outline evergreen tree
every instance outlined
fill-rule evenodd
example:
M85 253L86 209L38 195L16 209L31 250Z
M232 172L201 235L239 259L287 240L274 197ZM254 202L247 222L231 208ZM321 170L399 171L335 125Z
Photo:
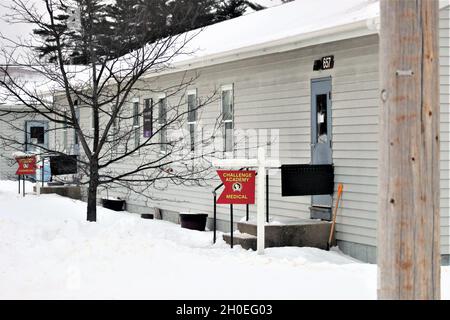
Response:
M255 11L265 8L248 0L124 0L120 0L107 4L102 0L71 0L76 6L69 6L69 0L60 0L54 11L59 13L54 16L63 42L60 47L64 48L67 58L65 62L75 64L87 64L94 59L88 47L93 46L96 57L107 59L121 56L146 44L168 36L178 34L243 15L249 7ZM44 28L33 32L42 37L43 45L37 48L42 58L46 58L50 62L55 61L56 48L55 37ZM73 12L78 12L79 28L71 28L69 19L73 19Z
M215 16L215 21L218 22L238 17L244 14L248 6L247 1L243 0L227 0L223 1L219 1L217 5L217 10Z
M91 52L95 52L95 57L107 57L115 54L110 50L111 42L111 34L112 26L107 17L106 5L102 3L102 0L76 0L77 7L80 17L80 25L78 29L72 33L72 52L70 56L71 63L76 64L86 64L96 59ZM90 46L94 50L89 50Z
M46 58L50 62L56 61L56 53L58 46L56 40L58 36L62 39L68 39L74 37L74 32L70 31L67 25L70 16L68 13L69 9L64 3L60 2L53 8L55 11L53 18L54 22L53 21L54 25L53 29L50 22L42 22L42 27L38 29L34 29L33 33L41 37L43 45L35 48L38 53L40 58ZM70 43L69 41L63 41L60 46L61 50L67 51Z

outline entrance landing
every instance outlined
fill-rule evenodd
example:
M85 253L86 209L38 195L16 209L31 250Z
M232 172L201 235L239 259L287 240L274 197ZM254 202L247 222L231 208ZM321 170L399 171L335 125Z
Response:
M313 247L321 249L326 249L332 223L324 221L307 219L286 219L279 222L266 224L265 229L265 247L283 247L288 246L309 247ZM239 232L234 233L234 245L240 245L245 249L251 249L256 250L256 244L257 226L255 221L249 221L247 222L240 222L237 224ZM228 244L232 241L230 234L224 234L223 237Z

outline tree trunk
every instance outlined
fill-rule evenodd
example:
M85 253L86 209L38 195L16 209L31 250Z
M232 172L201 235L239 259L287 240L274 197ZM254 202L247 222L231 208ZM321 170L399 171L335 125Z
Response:
M96 222L97 218L97 198L98 180L99 182L98 173L98 166L95 160L91 162L90 177L89 188L88 190L87 221L92 222Z
M380 140L378 234L378 268L379 272L378 299L440 299L440 227L439 206L440 202L439 165L439 119L440 115L439 96L438 1L432 0L411 1L407 0L382 0L381 5L381 39L380 44L381 66L381 99Z

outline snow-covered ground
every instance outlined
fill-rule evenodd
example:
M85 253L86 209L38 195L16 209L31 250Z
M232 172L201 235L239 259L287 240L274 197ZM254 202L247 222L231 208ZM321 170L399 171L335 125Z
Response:
M117 213L99 207L98 223L85 223L85 203L53 195L40 196L28 195L25 199L17 194L17 183L1 181L0 186L0 299L79 299L342 299L376 299L376 266L358 262L337 251L328 252L310 248L279 248L267 249L264 257L237 247L232 250L223 242L212 245L212 233L181 229L179 225L161 221L140 219L137 215ZM443 298L450 299L450 268L444 267L443 272Z

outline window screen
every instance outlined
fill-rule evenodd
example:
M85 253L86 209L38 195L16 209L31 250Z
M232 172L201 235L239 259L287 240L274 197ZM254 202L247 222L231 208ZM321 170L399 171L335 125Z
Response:
M196 94L189 94L188 97L188 121L189 123L198 121L197 120L197 99Z
M226 121L232 121L233 119L233 110L232 91L230 90L224 90L222 93L222 104L223 120Z
M134 102L133 105L133 126L139 126L139 102Z
M189 132L190 146L190 150L193 151L195 150L195 127L197 119L197 97L196 93L190 93L192 94L188 94L187 100L188 106L188 118Z
M167 121L167 99L165 98L161 98L158 103L159 107L158 118L158 122L161 126L160 133L160 147L161 151L166 151L167 149L167 127L166 129Z
M63 127L63 143L64 151L66 151L68 146L68 141L67 130L68 126L67 117L67 113L66 110L63 114L64 118L63 119L64 122Z

